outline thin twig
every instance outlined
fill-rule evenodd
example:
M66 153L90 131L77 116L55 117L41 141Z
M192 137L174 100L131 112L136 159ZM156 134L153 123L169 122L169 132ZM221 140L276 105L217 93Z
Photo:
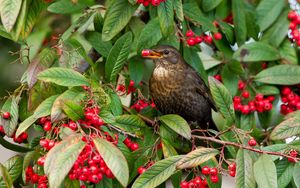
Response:
M140 114L135 114L138 116L143 120L152 126L154 126L156 123L157 122L147 117ZM123 109L129 113L131 113L131 112L130 108L129 108L125 106L123 106Z
M205 140L213 142L220 144L222 144L224 146L233 146L235 147L244 149L258 153L279 156L287 158L291 158L297 161L300 161L300 158L292 157L289 155L282 153L278 152L266 151L257 149L249 146L245 146L237 143L227 141L223 141L212 137L201 136L193 135L194 138L199 138L197 139Z
M108 127L115 130L120 133L124 135L128 135L135 138L140 138L140 137L134 134L127 132L124 131L118 128L113 126L114 125L107 124L107 128Z

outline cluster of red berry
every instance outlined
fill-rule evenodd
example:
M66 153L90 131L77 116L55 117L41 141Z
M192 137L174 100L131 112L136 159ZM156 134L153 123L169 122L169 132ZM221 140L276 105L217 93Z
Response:
M150 167L154 164L154 161L151 161L145 165L141 166L137 169L138 174L142 174Z
M205 175L210 175L210 179L213 183L217 183L219 180L218 173L218 169L215 167L211 168L207 166L203 166L205 167L202 167L202 174Z
M167 1L165 0L137 0L138 5L139 4L143 4L144 7L145 5L145 7L150 5L151 4L154 6L159 6L161 2Z
M205 42L208 44L211 44L213 40L211 36L210 35L206 35L204 34L199 36L195 36L195 34L192 30L188 30L186 33L187 40L186 41L189 46L193 46L200 43ZM216 34L215 32L213 36L215 40L221 40L222 38L222 34L218 32Z
M39 143L41 147L48 151L53 148L53 147L57 144L59 143L54 141L56 140L45 139L41 139Z
M88 142L84 149L83 150L78 157L69 173L69 178L72 180L79 180L85 182L89 182L97 184L98 183L104 178L104 175L108 178L112 179L114 176L110 169L109 169L99 153L95 150L93 143L94 142Z
M281 99L284 104L281 104L281 110L280 112L285 115L291 112L298 110L300 110L300 99L299 95L298 95L294 92L293 92L291 88L287 87L283 87L281 90Z
M137 151L135 150L139 149L139 147L138 143L131 141L129 137L127 137L124 141L123 143L132 151Z
M295 159L298 155L298 152L295 150L291 150L289 153L290 157L288 157L288 161L294 163L298 161Z
M300 45L300 35L299 31L298 26L300 23L300 15L298 15L296 11L290 11L288 15L288 19L291 21L289 27L291 31L291 40L293 40L299 47Z
M229 175L233 177L235 177L236 173L236 164L234 163L232 163L228 165Z
M234 108L235 110L240 112L243 114L247 114L251 113L255 111L262 113L262 112L271 110L272 108L272 103L275 99L274 96L270 96L264 97L265 96L261 94L257 94L254 99L255 100L251 100L247 99L251 96L247 90L244 90L246 86L244 82L240 81L239 80L238 86L239 90L242 90L241 97L239 96L234 96L233 100ZM243 99L248 103L246 104L242 104L242 99Z
M180 183L180 187L183 188L208 188L207 180L206 179L202 179L200 176L196 176L195 178L187 182L188 181L183 181Z
M25 171L26 182L29 183L36 184L38 185L37 188L47 188L47 186L48 180L46 175L40 175L34 172L33 168L32 166L28 166Z
M129 94L136 91L136 88L134 87L135 83L132 79L129 83L127 90L127 94ZM126 86L122 84L119 84L116 89L118 91L122 93L125 93L126 91ZM140 84L141 86L141 83Z
M99 114L100 110L101 109L97 106L93 106L95 107L89 107L85 108L85 120L78 120L79 123L83 125L89 126L93 126L97 128L98 128L104 124L104 122L98 114Z
M155 106L154 102L152 102L150 103L144 100L138 100L136 103L131 106L131 109L135 109L138 113L139 112L145 108L149 106L152 108L155 108Z

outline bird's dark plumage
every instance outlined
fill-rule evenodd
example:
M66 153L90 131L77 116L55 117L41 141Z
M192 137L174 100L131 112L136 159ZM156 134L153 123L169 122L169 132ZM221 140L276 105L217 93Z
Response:
M195 70L187 64L178 51L173 46L159 46L159 47L149 51L148 57L154 59L155 67L150 80L150 89L151 95L158 109L164 114L177 114L191 122L196 122L202 128L207 128L209 124L212 124L211 113L211 108L216 109L208 88Z

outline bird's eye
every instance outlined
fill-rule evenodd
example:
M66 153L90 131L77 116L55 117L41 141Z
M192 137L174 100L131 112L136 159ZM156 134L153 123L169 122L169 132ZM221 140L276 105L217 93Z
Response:
M163 54L164 53L166 55L170 54L169 53L169 51L168 50L164 50Z

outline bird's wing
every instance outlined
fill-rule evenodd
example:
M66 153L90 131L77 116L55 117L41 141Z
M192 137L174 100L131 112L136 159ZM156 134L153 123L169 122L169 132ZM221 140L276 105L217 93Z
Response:
M191 75L191 79L193 79L197 84L196 91L201 95L207 100L211 107L214 111L218 111L214 101L213 101L209 88L208 88L203 80L198 74L195 70L189 67L188 70L189 71L187 75Z

